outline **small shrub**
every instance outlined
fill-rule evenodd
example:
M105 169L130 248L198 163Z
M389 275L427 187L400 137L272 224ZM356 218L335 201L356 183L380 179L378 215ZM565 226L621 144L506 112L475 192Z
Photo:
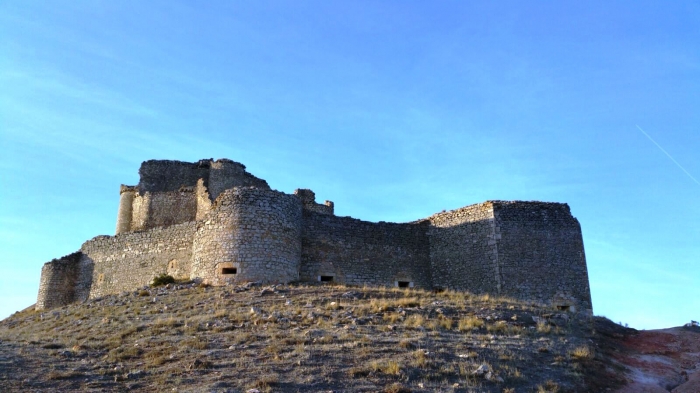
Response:
M593 353L589 347L584 345L576 348L570 352L569 351L569 355L574 359L579 360L585 359L589 359L593 358Z
M175 283L175 279L173 276L166 274L161 274L161 275L154 277L154 278L151 285L152 287L156 287L165 285Z

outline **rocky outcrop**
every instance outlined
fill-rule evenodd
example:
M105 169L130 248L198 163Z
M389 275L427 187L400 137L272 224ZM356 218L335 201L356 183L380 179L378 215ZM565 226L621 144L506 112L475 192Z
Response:
M629 383L617 393L655 393L659 392L686 393L700 393L700 327L690 324L682 327L656 330L640 331L625 338L622 342L621 351L613 355L614 359L628 368L627 378Z

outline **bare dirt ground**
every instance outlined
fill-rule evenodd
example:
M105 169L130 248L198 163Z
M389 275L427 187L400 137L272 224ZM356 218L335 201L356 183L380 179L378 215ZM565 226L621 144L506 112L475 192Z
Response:
M303 285L206 287L193 284L172 284L167 287L146 288L47 311L24 310L0 322L0 391L171 392L514 392L612 392L624 385L625 371L613 354L621 351L623 340L634 340L635 330L622 328L605 319L567 313L513 300L450 291L435 293L420 290Z

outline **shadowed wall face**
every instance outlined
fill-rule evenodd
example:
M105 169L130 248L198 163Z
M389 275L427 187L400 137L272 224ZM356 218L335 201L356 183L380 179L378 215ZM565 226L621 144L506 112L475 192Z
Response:
M188 187L195 186L199 178L208 179L209 170L210 164L210 160L201 160L195 163L166 160L150 160L142 163L139 170L140 180L138 186L138 190L141 195L145 195L146 192L152 192L177 191L183 186Z
M428 222L404 224L367 222L347 217L339 217L305 209L302 240L302 252L301 279L307 281L316 281L321 277L332 277L333 281L350 284L394 285L397 281L410 282L416 287L432 288L427 234Z
M533 300L555 305L577 307L584 309L592 309L587 270L581 229L578 221L572 216L568 205L559 203L521 202L494 202L495 224L501 235L497 245L501 287L501 294L521 299Z
M496 261L497 257L496 242L498 235L495 231L493 223L493 205L489 202L466 207L451 211L436 214L428 218L431 224L430 233L430 256L433 278L433 283L435 287L470 291L476 293L498 293L498 274Z

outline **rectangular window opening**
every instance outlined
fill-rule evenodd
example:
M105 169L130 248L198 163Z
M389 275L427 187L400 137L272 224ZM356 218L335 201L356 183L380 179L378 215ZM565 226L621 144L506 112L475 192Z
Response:
M235 268L222 268L221 270L221 274L229 275L232 274L237 274L237 268L233 267Z
M334 278L333 276L320 276L319 279L319 281L324 282L332 282Z
M401 288L409 288L411 283L408 281L398 281L397 284L398 287Z
M570 306L568 305L561 305L557 306L557 309L561 311L568 311L570 310Z

